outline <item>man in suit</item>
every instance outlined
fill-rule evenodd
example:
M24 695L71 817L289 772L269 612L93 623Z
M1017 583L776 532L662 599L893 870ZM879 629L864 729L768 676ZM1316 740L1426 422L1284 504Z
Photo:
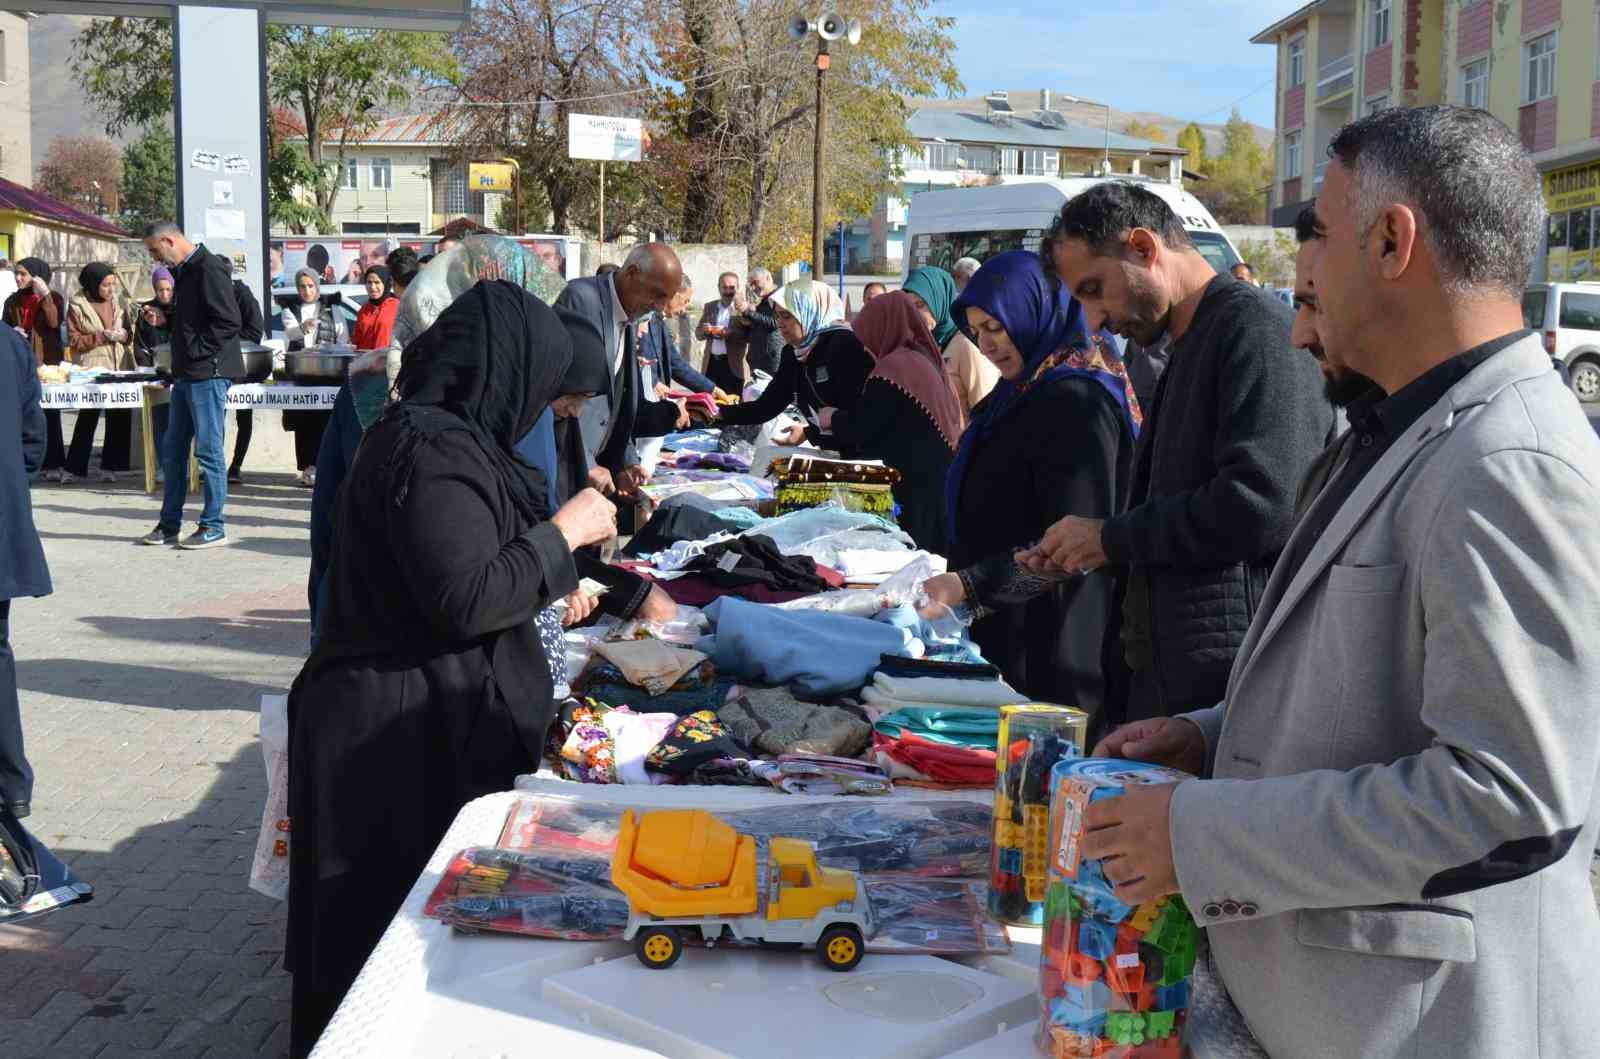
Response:
M1600 829L1600 655L1585 644L1600 610L1600 577L1589 542L1600 519L1600 443L1521 315L1520 297L1546 223L1539 176L1515 134L1482 110L1436 106L1381 111L1340 131L1317 205L1311 267L1317 328L1327 359L1369 376L1380 389L1350 406L1353 446L1291 535L1217 708L1119 728L1095 752L1170 763L1206 778L1133 792L1088 808L1083 856L1104 857L1118 897L1132 903L1179 891L1210 937L1210 967L1267 1053L1300 1056L1498 1057L1593 1055L1600 1037L1600 925L1587 874ZM1191 1043L1207 1040L1212 1027L1190 1020Z
M170 418L163 442L164 497L159 525L139 541L148 545L175 545L187 549L206 549L226 544L223 511L227 494L227 466L224 455L226 397L230 379L244 376L240 344L241 316L229 266L224 259L191 242L173 221L157 221L147 225L142 238L153 260L175 271L174 305L168 313L147 304L142 313L152 326L170 326L173 384ZM187 461L192 440L204 475L204 503L197 530L180 542L179 537L188 484Z
M682 268L675 252L667 244L649 243L635 247L618 270L605 275L577 279L568 283L556 301L596 324L606 341L612 371L609 390L589 400L579 417L579 430L590 471L590 484L605 494L633 494L647 477L632 441L642 386L636 347L636 322L651 311L665 311L681 288Z
M749 326L744 316L747 306L741 293L738 274L726 271L718 277L719 298L705 303L700 320L695 330L695 337L705 343L706 374L716 387L731 393L740 393L747 378L746 351L749 340Z
M47 596L52 590L49 571L32 516L29 481L43 465L46 445L46 425L40 402L41 391L32 349L12 328L0 328L0 363L13 384L7 397L0 401L0 812L19 818L29 815L34 776L24 752L14 656L9 639L11 601L16 598Z

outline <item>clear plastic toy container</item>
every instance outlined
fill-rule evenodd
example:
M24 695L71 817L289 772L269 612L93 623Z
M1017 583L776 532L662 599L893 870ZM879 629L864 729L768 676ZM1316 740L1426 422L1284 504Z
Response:
M1174 783L1191 777L1157 765L1115 759L1079 759L1060 762L1053 770L1048 890L1045 905L1040 974L1041 1017L1036 1039L1040 1053L1053 1059L1178 1059L1199 932L1179 894L1133 907L1118 900L1098 861L1079 857L1083 812L1091 802L1120 795L1130 786Z
M1047 883L1047 852L1052 768L1060 761L1082 757L1088 718L1084 711L1062 706L1031 704L1002 707L997 743L992 855L988 905L990 916L1004 923L1033 926L1042 923Z

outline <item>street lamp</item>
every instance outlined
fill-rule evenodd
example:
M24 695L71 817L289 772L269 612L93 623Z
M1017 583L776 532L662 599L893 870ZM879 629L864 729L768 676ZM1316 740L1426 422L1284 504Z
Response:
M1103 173L1108 175L1111 171L1111 164L1109 156L1109 146L1111 111L1109 104L1079 97L1068 94L1060 94L1057 98L1061 101L1076 104L1101 107L1105 112L1105 130L1104 153L1102 164Z
M829 45L840 38L852 45L859 44L863 28L858 20L846 20L836 13L825 13L813 20L797 14L790 19L789 30L791 38L798 42L806 40L814 33L818 36L816 94L816 112L813 169L812 263L814 277L822 274L824 242L823 227L823 157L826 127L824 76L830 64ZM842 275L843 260L839 267Z

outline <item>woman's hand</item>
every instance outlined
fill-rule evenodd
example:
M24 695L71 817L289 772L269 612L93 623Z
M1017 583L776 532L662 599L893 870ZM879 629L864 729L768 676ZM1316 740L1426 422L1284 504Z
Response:
M828 407L818 411L817 416L818 427L823 433L831 432L833 419L837 409Z
M798 446L804 444L806 440L806 428L802 425L795 425L774 434L774 441L781 445L790 446Z
M598 607L598 598L579 589L567 597L561 623L565 628L581 624L591 616Z
M641 620L660 623L671 620L676 614L677 604L658 586L652 586L645 600L639 609L636 616Z
M31 280L31 288L39 297L43 298L48 297L50 292L48 285L44 279L38 276L34 276Z
M566 540L570 549L574 550L610 539L617 531L617 508L592 487L581 491L559 509L551 519Z
M931 619L940 617L966 600L965 586L957 573L945 573L930 578L922 584L922 591L926 601L919 602L918 611L922 617Z
M152 326L159 328L165 326L166 320L166 314L161 310L149 305L147 305L141 308L141 313L145 321Z
M676 399L671 402L677 407L679 413L674 426L680 431L689 429L692 424L685 399Z

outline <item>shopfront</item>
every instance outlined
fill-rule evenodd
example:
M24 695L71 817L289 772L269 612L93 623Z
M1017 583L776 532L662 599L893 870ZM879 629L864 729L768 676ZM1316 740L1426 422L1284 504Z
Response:
M1552 281L1600 280L1600 184L1600 159L1576 166L1552 170L1542 175L1545 200L1548 212L1544 279Z

